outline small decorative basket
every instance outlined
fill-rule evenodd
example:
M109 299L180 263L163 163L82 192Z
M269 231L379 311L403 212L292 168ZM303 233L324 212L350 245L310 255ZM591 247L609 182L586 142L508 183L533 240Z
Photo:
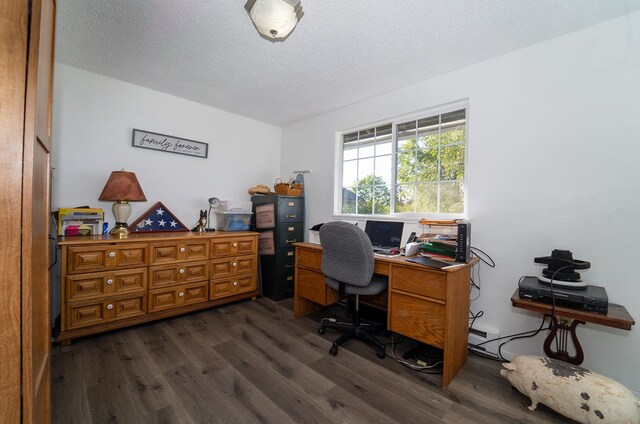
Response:
M295 196L301 196L303 191L303 186L299 183L294 183L290 184L282 182L282 180L278 178L275 182L274 186L274 190L278 195Z

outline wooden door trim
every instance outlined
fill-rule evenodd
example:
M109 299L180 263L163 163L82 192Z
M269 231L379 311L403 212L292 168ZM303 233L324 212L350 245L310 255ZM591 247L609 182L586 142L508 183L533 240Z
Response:
M3 243L0 249L0 299L0 319L3 324L0 339L0 422L19 422L21 418L21 239L22 164L24 131L25 94L28 40L28 6L26 1L19 2L3 2L0 20L0 51L12 53L0 55L0 142L3 147L0 151L0 168L2 175L0 212L4 218L0 222L0 232L3 236Z

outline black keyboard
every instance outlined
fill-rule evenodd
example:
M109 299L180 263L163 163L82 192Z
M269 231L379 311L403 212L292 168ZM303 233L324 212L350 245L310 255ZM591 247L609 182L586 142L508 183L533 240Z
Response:
M398 250L400 249L396 247L374 247L373 249L374 253L391 255L391 250L395 249Z

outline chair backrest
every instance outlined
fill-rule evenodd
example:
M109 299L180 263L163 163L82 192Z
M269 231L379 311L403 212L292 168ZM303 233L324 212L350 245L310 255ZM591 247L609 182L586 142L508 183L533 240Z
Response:
M323 225L320 229L320 240L323 248L322 265L322 272L328 277L339 282L356 286L366 286L370 284L374 268L374 257L372 244L363 230L352 224L340 221L331 221Z

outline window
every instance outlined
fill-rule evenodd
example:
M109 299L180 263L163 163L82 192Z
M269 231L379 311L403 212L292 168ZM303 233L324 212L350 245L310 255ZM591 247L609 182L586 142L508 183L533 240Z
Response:
M408 213L423 213L451 215L462 215L465 211L465 202L466 107L414 120L401 120L354 132L343 134L342 155L341 214L386 215Z

